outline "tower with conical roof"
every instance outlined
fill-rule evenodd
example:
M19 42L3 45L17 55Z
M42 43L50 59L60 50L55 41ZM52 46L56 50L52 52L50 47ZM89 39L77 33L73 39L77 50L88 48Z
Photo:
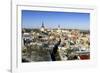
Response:
M60 25L58 25L58 30L60 30Z
M42 22L41 31L44 31L45 29L44 22Z
M60 33L61 33L60 25L58 25L58 29L57 32Z
M44 28L44 22L42 22L42 24L41 28Z

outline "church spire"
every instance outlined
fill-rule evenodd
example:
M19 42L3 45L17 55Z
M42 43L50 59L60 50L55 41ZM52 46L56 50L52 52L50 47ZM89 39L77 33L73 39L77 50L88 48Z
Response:
M44 22L42 22L42 26L40 27L44 28Z
M42 22L41 31L45 31L44 22Z
M60 29L60 25L58 25L58 29Z
M60 25L58 25L58 28L60 28Z

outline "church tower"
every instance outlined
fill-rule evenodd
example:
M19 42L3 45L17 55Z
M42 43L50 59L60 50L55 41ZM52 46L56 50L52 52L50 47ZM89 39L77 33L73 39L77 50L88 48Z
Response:
M58 25L58 30L60 30L60 25Z
M61 33L61 29L59 24L58 27L58 28L57 32L60 33Z
M44 23L42 21L42 25L41 28L44 28Z
M42 22L42 25L40 30L43 31L45 31L44 22Z

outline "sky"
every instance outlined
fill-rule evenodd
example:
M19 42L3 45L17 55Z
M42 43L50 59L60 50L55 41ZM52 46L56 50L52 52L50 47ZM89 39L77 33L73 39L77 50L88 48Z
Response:
M44 23L45 28L58 28L56 27L60 26L60 28L73 29L86 29L86 30L90 28L90 14L88 13L81 13L77 12L79 13L73 12L60 12L46 11L41 11L27 10L22 10L22 17L21 15L22 21L22 28L41 28L42 23Z

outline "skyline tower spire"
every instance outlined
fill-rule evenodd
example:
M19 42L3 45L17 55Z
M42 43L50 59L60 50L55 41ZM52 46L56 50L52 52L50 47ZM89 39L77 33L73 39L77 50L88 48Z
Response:
M42 20L41 31L45 31L45 29L44 22Z
M40 27L44 28L44 22L42 20L42 26Z

